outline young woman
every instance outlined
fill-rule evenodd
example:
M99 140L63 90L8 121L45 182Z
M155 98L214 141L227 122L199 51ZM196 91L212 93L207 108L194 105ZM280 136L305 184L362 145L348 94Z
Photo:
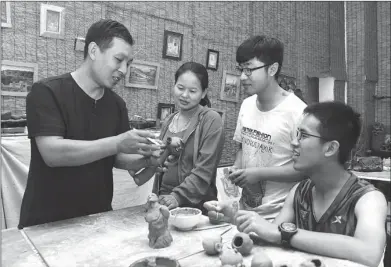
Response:
M168 137L178 137L182 139L183 143L183 148L178 154L178 160L168 165L165 173L157 173L154 183L153 192L159 195L159 203L166 206L170 209L183 206L190 207L195 207L205 211L203 207L204 202L217 199L217 191L215 183L217 166L220 160L224 141L222 120L219 114L205 106L211 106L207 97L208 79L208 74L206 69L203 65L193 62L187 62L178 69L175 75L175 84L173 89L173 93L178 111L168 117L163 123L160 135L161 140L166 141Z

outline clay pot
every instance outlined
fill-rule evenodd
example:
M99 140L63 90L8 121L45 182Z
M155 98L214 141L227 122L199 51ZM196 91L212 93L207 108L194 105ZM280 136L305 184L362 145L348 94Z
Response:
M230 266L242 266L243 260L243 258L241 254L237 251L235 249L227 248L228 249L224 249L220 255L220 259L222 267L223 266L227 265Z
M261 252L256 253L253 257L251 263L251 267L273 267L273 264L271 260L267 254L261 251Z
M222 238L220 234L215 234L217 235L212 235L204 238L202 242L202 245L205 251L208 255L214 255L218 254L221 250L222 242Z
M237 233L233 238L231 246L234 248L243 255L249 255L253 247L253 242L249 235L245 233Z

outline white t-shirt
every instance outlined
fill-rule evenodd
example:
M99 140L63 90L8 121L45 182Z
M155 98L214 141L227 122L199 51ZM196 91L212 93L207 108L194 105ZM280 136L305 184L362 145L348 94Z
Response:
M292 151L291 142L295 137L296 129L306 104L291 92L280 104L270 111L263 112L258 109L256 104L257 98L256 94L245 99L241 106L234 136L234 140L242 144L242 168L259 167L280 166L289 163L292 159ZM275 182L267 180L243 188L242 195L240 202L242 209L251 210L255 211L266 219L274 219L279 213L290 190L295 183L279 182Z

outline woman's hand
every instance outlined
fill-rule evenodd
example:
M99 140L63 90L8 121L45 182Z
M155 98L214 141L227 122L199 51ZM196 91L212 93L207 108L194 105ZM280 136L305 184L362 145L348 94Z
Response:
M159 204L167 206L170 210L175 208L179 206L179 204L177 200L174 196L170 195L160 195L159 198Z

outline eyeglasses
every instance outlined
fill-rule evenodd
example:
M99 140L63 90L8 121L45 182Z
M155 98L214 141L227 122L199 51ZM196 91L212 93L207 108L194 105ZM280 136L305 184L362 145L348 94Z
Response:
M330 141L329 140L323 137L319 136L306 133L301 131L302 130L297 129L296 132L296 137L299 142L301 140L303 136L308 137L308 136L315 137L326 141Z
M252 72L259 69L272 65L273 64L267 64L265 65L253 68L241 68L240 66L236 66L236 70L240 72L245 74L245 75L249 77L250 75L251 77Z

